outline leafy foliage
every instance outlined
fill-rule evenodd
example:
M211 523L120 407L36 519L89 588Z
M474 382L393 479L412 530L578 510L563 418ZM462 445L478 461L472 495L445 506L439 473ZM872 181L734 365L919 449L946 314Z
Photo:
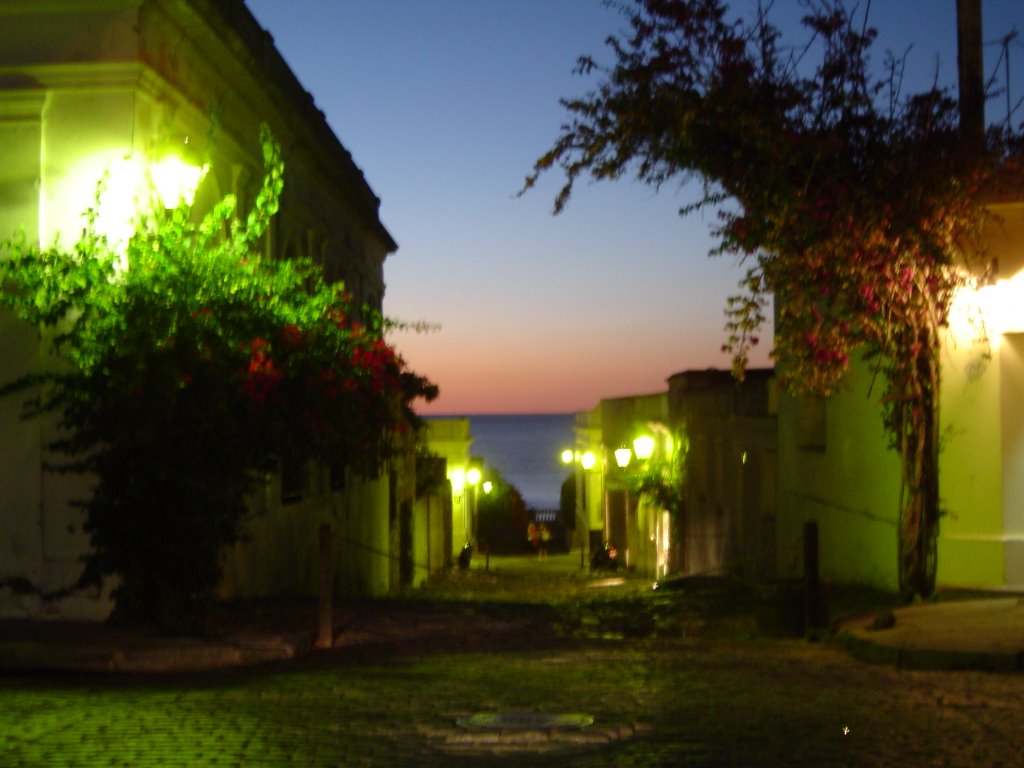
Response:
M876 32L840 0L812 0L803 22L809 38L801 47L788 48L762 5L752 20L730 18L725 0L638 0L627 12L632 33L608 39L616 65L604 69L588 56L579 59L579 71L603 75L597 89L582 98L562 101L571 116L552 149L537 161L525 189L547 170L560 166L567 180L555 200L556 213L565 206L580 175L606 181L631 173L650 185L696 177L704 183L701 205L733 204L719 209L717 254L735 254L747 267L741 294L728 301L725 351L732 354L735 374L741 377L762 324L769 294L776 298L775 348L780 380L794 393L828 395L838 390L854 356L863 355L883 382L883 421L892 446L901 454L905 492L901 508L899 573L904 594L929 594L933 588L938 517L938 349L954 293L983 271L977 237L987 216L984 205L1006 180L1020 178L1021 135L1006 128L990 130L984 142L963 141L954 98L940 87L903 97L901 61L889 55L880 77L873 76L869 56Z
M631 474L632 491L640 498L660 510L666 510L672 515L674 530L680 530L685 503L686 459L689 449L689 441L685 429L681 427L673 431L670 443L671 449L653 457L638 471Z
M0 299L21 318L40 328L52 351L51 366L6 385L4 393L29 392L26 416L55 413L60 436L51 446L57 468L94 475L93 494L82 502L93 547L82 581L95 581L105 574L120 574L115 614L124 618L174 621L199 607L220 579L220 550L241 535L247 498L286 457L295 461L321 459L371 475L418 423L409 405L416 396L434 397L437 388L410 371L382 335L388 323L370 309L357 310L341 284L326 282L319 267L308 257L277 261L265 255L264 239L283 190L283 165L277 143L263 130L265 178L251 210L239 218L235 199L229 195L196 224L188 205L142 213L125 252L120 252L96 229L98 205L88 213L84 234L71 250L41 249L19 237L4 244L0 269L6 289Z
M481 488L476 491L476 508L479 541L493 552L521 552L525 547L525 533L527 526L527 510L525 502L519 490L511 484L496 470L492 468L487 471L488 480L492 483L490 492L484 493Z

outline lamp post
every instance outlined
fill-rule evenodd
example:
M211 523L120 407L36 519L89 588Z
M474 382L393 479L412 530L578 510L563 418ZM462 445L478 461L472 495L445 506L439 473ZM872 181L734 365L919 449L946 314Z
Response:
M476 497L476 489L482 478L481 470L478 467L474 466L468 469L465 476L466 482L469 487L468 511L469 521L469 529L472 536L470 540L476 547L477 540Z
M587 498L586 487L587 477L586 473L593 470L597 463L597 457L593 452L588 450L581 453L570 449L564 449L561 454L563 464L573 464L576 489L575 510L577 521L577 529L580 539L580 555L581 559L580 568L584 569L586 565L584 527L589 528L586 522L587 508Z
M578 454L571 449L566 448L562 451L560 455L563 464L573 466L574 488L575 488L574 499L574 511L576 532L580 539L581 565L581 570L584 566L583 533L582 519L580 501L580 478L576 458Z

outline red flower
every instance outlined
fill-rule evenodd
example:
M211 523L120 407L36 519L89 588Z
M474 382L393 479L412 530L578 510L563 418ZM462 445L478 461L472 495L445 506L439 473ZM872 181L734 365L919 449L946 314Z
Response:
M282 342L286 345L294 348L300 346L302 339L302 333L298 326L294 324L286 324L281 331L280 337Z

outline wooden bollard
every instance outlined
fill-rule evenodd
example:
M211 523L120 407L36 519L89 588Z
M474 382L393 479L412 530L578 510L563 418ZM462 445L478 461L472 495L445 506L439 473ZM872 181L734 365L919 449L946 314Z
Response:
M322 649L332 648L333 644L333 573L332 550L332 532L330 524L321 524L319 528L319 629L315 647Z

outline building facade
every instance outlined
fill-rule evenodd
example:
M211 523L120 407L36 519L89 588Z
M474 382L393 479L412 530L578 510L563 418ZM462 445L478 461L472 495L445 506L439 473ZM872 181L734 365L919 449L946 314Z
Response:
M330 279L343 280L357 305L380 308L384 292L383 262L398 247L379 219L379 202L362 174L242 0L15 0L0 4L0 141L6 159L0 168L0 238L19 230L42 245L74 243L82 229L82 213L94 203L98 180L109 179L99 205L101 229L114 240L128 235L140 179L169 157L208 169L195 191L194 206L201 213L230 192L246 211L263 177L259 127L265 123L281 146L285 165L284 194L265 246L271 256L313 255ZM344 594L385 594L411 579L402 567L415 540L416 488L414 462L398 460L377 478L358 478L336 468L293 467L269 481L262 497L254 499L249 537L225 555L224 596L310 593L316 589L317 529L325 522L333 526L337 590ZM108 591L75 593L58 601L45 598L75 583L88 542L79 513L68 501L88 491L87 478L51 475L42 469L43 448L53 434L50 421L18 421L19 402L10 398L0 401L0 614L102 618L109 609ZM40 346L35 331L7 316L0 317L0 380L9 380L39 365Z
M669 423L687 442L683 488L684 500L679 539L682 548L679 570L687 574L713 574L728 573L750 580L772 579L775 571L776 463L776 424L777 402L774 373L771 369L749 370L741 383L728 371L711 369L681 372L668 378Z
M1024 202L993 205L994 217L986 234L987 257L995 267L994 282L975 291L965 290L956 297L941 353L942 388L941 393L940 501L942 508L937 546L937 581L940 586L982 588L1024 588L1024 378ZM805 522L818 523L821 577L893 590L898 589L897 527L901 488L899 457L887 447L875 388L866 365L854 365L843 392L827 400L779 398L778 569L782 575L796 576L802 572L802 530Z

